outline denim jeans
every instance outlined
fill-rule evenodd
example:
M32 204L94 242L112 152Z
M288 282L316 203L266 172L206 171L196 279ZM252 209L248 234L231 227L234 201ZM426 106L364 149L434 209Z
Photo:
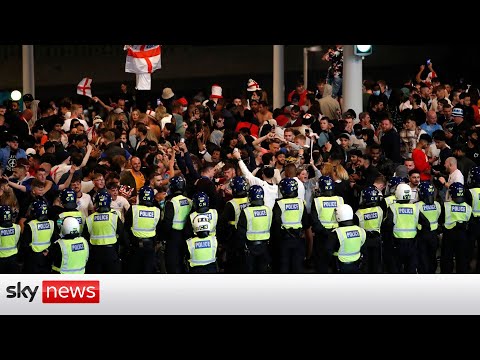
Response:
M338 96L342 96L342 81L343 79L337 75L333 75L335 76L333 78L329 78L328 81L329 84L332 85L332 97L337 98Z

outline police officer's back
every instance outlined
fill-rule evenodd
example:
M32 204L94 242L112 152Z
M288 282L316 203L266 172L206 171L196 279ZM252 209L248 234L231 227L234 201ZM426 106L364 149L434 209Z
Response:
M357 211L356 211L354 220L360 227L366 231L366 241L363 250L362 269L368 273L377 273L381 272L381 237L380 232L384 214L380 204L380 192L373 186L369 186L362 190L362 201Z
M464 185L458 182L454 182L449 186L449 190L452 200L444 202L444 212L439 221L443 223L444 229L441 250L441 258L440 265L442 273L452 273L454 268L454 262L453 258L455 257L455 273L466 273L468 269L468 249L469 247L467 235L467 225L472 214L472 208L465 200L465 192Z
M21 241L22 247L25 253L24 273L51 273L51 268L47 258L48 250L52 241L55 241L58 237L58 231L54 224L54 221L48 219L48 204L42 199L33 202L32 207L33 219L27 223L22 234Z
M189 272L194 273L217 273L217 268L216 259L218 242L217 241L216 236L210 234L210 220L203 214L198 214L193 220L193 229L195 236L186 240L187 247L189 255L188 263L189 265Z
M89 257L89 246L87 241L84 237L80 236L80 225L78 222L77 218L69 216L63 219L61 231L61 238L56 241L49 247L48 258L51 265L51 273L72 274L84 274Z
M170 194L165 206L165 213L162 225L162 234L165 234L166 241L165 258L167 273L181 273L185 272L184 262L183 264L186 249L185 246L185 240L183 236L183 231L187 220L191 210L191 200L184 195L186 184L184 178L179 176L175 176L170 179L169 186L169 190Z
M160 241L161 228L160 217L160 209L154 206L154 190L149 186L143 186L139 191L139 204L131 206L125 215L125 227L130 237L130 245L132 252L129 261L129 268L132 273L156 273L155 256L155 247Z
M12 211L9 205L0 205L0 273L18 273L19 268L17 263L18 245L20 237L20 225L12 223Z
M62 206L64 210L58 214L58 218L54 219L57 224L57 229L60 230L61 228L62 222L65 217L71 216L76 218L80 225L80 232L82 235L86 219L84 215L81 211L77 210L77 205L76 194L74 190L70 188L65 188L67 189L62 190L60 194L60 198Z
M366 233L364 229L354 224L353 217L353 210L349 204L343 204L335 209L335 216L339 226L331 231L333 240L334 255L336 255L338 259L338 269L340 273L359 273L359 261L361 254L361 249L366 240Z
M192 211L189 216L189 221L186 222L184 232L186 238L191 238L194 234L192 224L193 226L193 219L195 219L197 215L202 214L206 216L210 223L210 235L216 236L216 229L218 221L218 213L216 209L210 209L210 203L209 196L204 192L196 192L192 198Z
M382 234L386 241L390 241L393 245L393 258L394 262L392 272L416 273L417 267L417 251L416 242L417 228L418 224L426 228L426 232L430 230L430 223L423 213L420 212L417 204L410 204L411 194L411 189L409 185L401 183L396 188L396 201L388 208L386 217L382 227Z
M276 243L274 246L274 257L277 257L278 269L280 273L299 273L303 272L303 262L305 255L305 242L302 236L302 228L308 228L309 224L308 216L305 207L304 200L298 199L298 182L293 178L285 178L280 181L279 186L283 199L277 199L273 209L272 230L272 242ZM274 264L274 271L278 270Z
M245 178L241 176L235 176L231 182L231 186L233 199L228 201L219 219L217 231L217 237L221 246L225 248L226 255L225 272L232 273L240 273L244 271L244 267L245 265L244 248L241 241L238 237L237 230L237 224L242 210L248 206L248 199L247 195L248 189L248 184Z
M273 216L272 209L264 205L264 191L262 187L258 185L252 185L248 191L249 206L243 209L240 215L237 226L238 238L245 245L246 266L245 271L248 273L265 273L270 259L268 243L270 239L270 230Z
M434 200L434 196L435 190L433 185L428 181L424 181L419 184L418 189L419 200L418 204L420 212L423 213L430 223L430 231L426 231L419 223L418 228L417 237L418 259L418 273L436 273L437 261L436 255L439 243L438 237L439 225L439 219L442 212L442 207L440 203Z
M329 234L333 228L338 227L334 212L336 208L345 203L342 197L334 195L335 184L332 178L328 176L321 176L318 181L319 187L319 192L313 200L311 208L311 214L312 228L315 235L313 245L313 261L316 271L320 273L328 273L328 268L332 259L331 252L327 251Z
M111 210L111 196L107 190L103 189L95 194L94 199L95 212L88 217L86 221L86 225L83 230L83 237L88 240L91 245L91 252L87 270L88 273L119 273L121 269L120 259L118 254L120 245L128 248L128 238L124 233L124 229L123 224L118 215L115 211Z

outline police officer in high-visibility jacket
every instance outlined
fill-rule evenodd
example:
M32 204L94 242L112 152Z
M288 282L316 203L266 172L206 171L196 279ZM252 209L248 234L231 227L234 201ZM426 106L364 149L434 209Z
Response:
M382 226L382 235L386 241L391 241L393 245L393 250L394 266L391 272L398 273L416 273L417 269L417 247L416 243L417 227L419 223L426 231L430 231L430 223L423 213L420 212L417 204L410 204L411 194L411 189L409 185L401 183L396 187L396 201L388 208L386 217Z
M51 273L70 274L84 274L89 257L89 246L87 240L83 237L80 236L80 225L76 217L67 217L63 219L61 231L61 238L56 241L50 246L48 256L52 265L51 266Z
M276 242L278 247L273 256L278 256L278 271L281 273L301 273L304 271L305 243L303 236L303 229L308 228L309 224L308 214L305 210L304 200L298 198L298 182L293 178L283 178L278 185L283 199L277 199L273 209L273 217L271 230L272 242Z
M238 220L237 229L239 240L245 244L245 265L246 263L245 271L248 273L265 273L267 269L270 259L268 243L270 236L270 230L272 222L272 209L264 205L264 191L262 186L256 185L252 185L248 192L249 206L243 209Z
M464 185L458 182L454 182L449 186L449 190L452 200L444 202L444 212L440 218L440 223L443 223L444 229L441 247L441 259L440 263L441 273L453 273L454 267L454 256L455 258L455 273L467 273L468 267L468 240L466 231L468 223L472 214L472 208L465 200L465 192Z
M198 192L193 195L192 200L192 211L189 216L189 221L187 221L185 225L184 234L186 238L190 238L194 236L193 227L193 219L195 219L197 215L202 214L206 216L210 223L210 235L216 236L216 229L218 221L218 213L216 209L210 209L210 204L208 195L204 192Z
M349 204L343 204L335 209L335 216L339 226L331 231L331 236L333 244L334 254L337 258L338 269L340 273L359 273L360 269L360 262L361 250L366 240L366 233L364 229L354 224L353 215L354 217L353 210Z
M328 266L336 267L335 261L333 261L332 252L327 250L329 233L334 229L338 227L334 212L336 208L344 203L343 197L334 196L334 188L335 184L332 178L328 176L321 176L318 181L319 189L319 196L314 198L311 208L311 214L312 228L315 235L313 245L313 251L312 258L316 271L320 273L328 273Z
M439 226L438 222L442 211L442 207L440 203L434 200L434 194L435 190L433 185L428 181L422 181L418 187L418 193L420 201L417 203L419 207L420 212L423 213L430 223L430 231L426 231L419 223L418 228L417 237L418 259L418 273L423 273L432 274L436 272L437 266L437 259L436 255L439 243L438 236Z
M61 213L58 214L58 218L54 219L57 224L58 231L61 229L62 222L65 217L72 216L76 218L80 225L80 230L82 234L84 227L86 219L84 215L81 211L77 210L77 200L76 194L74 190L70 188L65 188L67 189L62 190L60 194L60 198L62 205L64 209Z
M221 246L225 247L226 255L225 272L230 273L240 273L244 272L245 264L245 258L244 247L241 240L239 239L237 231L237 224L242 210L248 206L248 197L247 199L248 184L245 178L241 176L234 176L231 181L231 186L233 199L226 203L224 210L219 219L217 230L217 237Z
M17 261L18 247L20 236L20 225L12 223L12 211L9 205L0 205L0 273L18 273L19 269Z
M21 242L22 246L25 250L25 260L23 273L51 273L51 266L47 259L48 249L52 243L58 238L59 233L52 220L48 220L48 204L42 199L32 202L32 212L34 219L28 222L24 229L21 238Z
M388 236L382 236L382 253L383 271L390 273L395 273L395 267L393 241L393 237L390 233ZM406 179L402 177L398 176L394 176L389 180L385 195L386 195L381 202L380 206L384 212L384 219L388 214L387 210L394 202L395 204L396 198L395 193L398 185L403 183L406 184Z
M475 242L477 245L477 249L480 249L480 166L474 166L470 171L469 176L467 180L469 191L465 192L466 202L472 206L472 215L468 227L467 233L469 240L469 247L470 257L473 258L473 251L475 247ZM480 273L480 250L477 253L476 269L476 273Z
M124 227L127 231L130 237L130 244L131 252L128 266L131 273L156 273L155 247L160 241L161 228L160 219L160 209L154 206L154 190L150 186L146 185L139 189L139 204L131 206L125 215L125 222Z
M362 202L355 214L354 221L357 224L366 231L366 238L365 245L362 250L363 255L361 263L362 271L369 273L379 273L382 271L381 266L381 233L380 233L382 221L383 221L384 213L380 205L380 193L376 187L372 186L369 186L362 190Z
M189 255L188 264L189 262L189 273L217 273L217 267L216 260L218 243L217 242L216 236L210 234L210 227L211 223L205 214L198 214L193 220L193 229L195 236L186 240L187 247Z
M124 226L117 213L111 209L111 196L106 189L102 189L94 195L94 202L95 212L88 217L83 232L83 237L91 243L90 256L87 269L87 273L121 273L121 266L119 254L119 245L128 248L128 238L124 232Z
M165 213L162 225L162 235L164 235L166 240L165 259L167 273L185 273L184 259L186 252L185 238L183 235L184 228L186 223L189 219L189 215L191 210L191 200L184 196L186 185L184 178L179 176L175 176L170 179L169 190L169 194L165 207Z

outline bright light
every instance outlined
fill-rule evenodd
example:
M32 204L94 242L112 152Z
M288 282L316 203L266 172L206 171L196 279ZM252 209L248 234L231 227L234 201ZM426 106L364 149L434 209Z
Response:
M358 50L362 52L366 52L370 51L370 50L372 46L373 45L357 45Z
M15 90L11 92L11 96L12 100L17 101L21 99L22 95L20 91L16 90Z
M310 46L312 47L308 47L307 50L311 52L317 52L322 51L322 47L320 46Z

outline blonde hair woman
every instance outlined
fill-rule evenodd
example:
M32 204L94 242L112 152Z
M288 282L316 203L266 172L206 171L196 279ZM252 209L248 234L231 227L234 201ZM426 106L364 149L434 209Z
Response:
M353 204L354 199L354 195L352 187L350 184L348 172L345 169L340 163L334 164L328 162L321 165L321 172L323 176L328 176L332 178L335 182L334 191L335 195L339 196L343 198L345 203L349 204Z

